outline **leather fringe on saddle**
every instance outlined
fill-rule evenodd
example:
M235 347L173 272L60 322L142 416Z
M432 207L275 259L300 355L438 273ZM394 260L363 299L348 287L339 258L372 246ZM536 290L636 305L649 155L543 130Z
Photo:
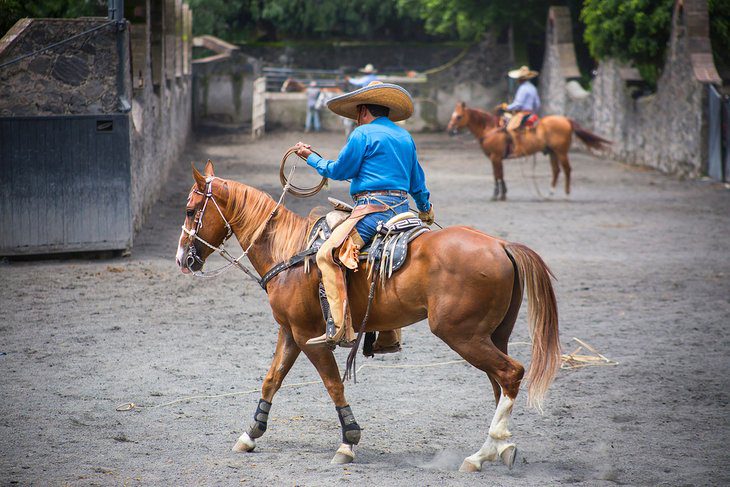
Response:
M371 276L371 280L366 311L360 326L356 340L354 345L351 349L346 362L346 368L342 378L343 382L352 378L355 384L357 383L356 376L356 357L365 332L366 326L369 316L377 285L377 279ZM379 271L381 259L375 259L370 270L372 276L377 276Z

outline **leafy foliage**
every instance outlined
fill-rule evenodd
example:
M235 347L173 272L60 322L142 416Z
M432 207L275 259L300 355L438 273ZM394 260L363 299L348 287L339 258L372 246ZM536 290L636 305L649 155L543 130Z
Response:
M726 0L708 0L708 6L710 22L710 34L715 61L718 67L723 67L730 72L730 3Z
M581 19L586 25L584 36L592 56L598 59L613 57L626 62L633 62L644 78L654 85L664 62L664 54L670 33L672 10L674 0L585 0L581 14Z
M35 0L31 1L25 0L0 0L0 34L4 34L20 19L25 17L48 18L57 18L102 15L106 15L107 7L107 0Z
M542 34L549 5L564 3L559 1L527 0L398 0L400 13L413 12L425 21L426 30L431 34L452 35L456 33L461 40L475 40L488 30L494 28L500 31L510 26L515 29L515 37L518 33L526 36L535 31Z
M417 39L424 36L423 22L416 17L400 11L395 1L375 0L321 0L313 1L291 0L189 0L195 14L194 29L195 34L213 34L229 40L260 40L273 41L285 39L346 39L350 40Z

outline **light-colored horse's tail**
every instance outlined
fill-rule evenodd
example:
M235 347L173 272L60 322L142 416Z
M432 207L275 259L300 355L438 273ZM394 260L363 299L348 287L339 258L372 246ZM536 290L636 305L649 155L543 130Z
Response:
M572 119L569 119L573 131L580 140L590 148L600 150L605 149L612 141L607 140L585 129Z
M541 409L541 403L561 364L561 348L559 340L558 313L556 300L551 281L553 274L538 254L526 246L516 243L506 243L504 247L517 265L520 281L526 289L528 302L528 323L532 340L532 358L528 373L526 378L528 382L528 405Z

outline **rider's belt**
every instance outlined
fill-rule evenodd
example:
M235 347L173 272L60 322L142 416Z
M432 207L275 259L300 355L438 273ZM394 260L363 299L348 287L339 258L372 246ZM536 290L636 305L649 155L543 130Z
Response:
M375 196L396 196L406 198L409 194L405 191L397 190L377 190L373 191L366 191L355 194L351 197L355 200L372 195Z

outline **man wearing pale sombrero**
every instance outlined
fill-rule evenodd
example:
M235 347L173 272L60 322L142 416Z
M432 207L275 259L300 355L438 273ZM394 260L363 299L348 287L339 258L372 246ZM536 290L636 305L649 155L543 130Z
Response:
M377 70L372 64L368 64L358 71L363 75L355 78L345 77L346 81L351 84L358 87L363 87L368 85L372 82L377 80Z
M537 89L530 80L538 76L538 71L530 70L528 66L523 66L518 69L509 71L508 76L513 79L517 79L518 87L513 101L510 105L502 104L499 108L505 115L507 132L512 140L507 144L505 152L505 157L509 156L513 149L512 145L519 146L520 139L519 133L523 128L534 126L538 121L537 113L540 107L540 100ZM516 152L520 152L518 146Z
M419 211L419 217L430 225L434 220L433 208L429 200L430 194L426 186L424 172L418 161L415 144L410 134L394 123L410 118L414 109L411 95L400 86L374 81L365 87L328 100L327 107L336 114L355 120L358 125L335 160L327 160L313 153L309 145L299 141L297 153L322 176L337 180L351 180L350 192L355 204L350 217L334 229L330 237L317 252L316 261L322 275L322 282L330 308L332 318L322 336L307 341L308 345L333 344L351 346L355 338L348 306L345 267L357 271L359 250L372 240L380 223L408 210L408 194L412 196ZM382 353L400 350L398 332L389 332L380 334L373 350Z

